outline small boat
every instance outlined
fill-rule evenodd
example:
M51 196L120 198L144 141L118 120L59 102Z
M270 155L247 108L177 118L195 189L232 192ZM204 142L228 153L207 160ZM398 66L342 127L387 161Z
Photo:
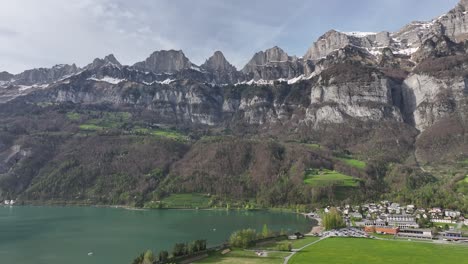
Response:
M92 256L93 254L93 252L89 252L88 255L88 256Z

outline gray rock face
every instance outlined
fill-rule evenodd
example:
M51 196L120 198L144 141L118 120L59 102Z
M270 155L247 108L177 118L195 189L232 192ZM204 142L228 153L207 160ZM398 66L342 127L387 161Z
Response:
M113 54L109 54L103 59L97 58L90 64L89 64L84 68L87 69L96 69L102 67L106 65L112 65L118 67L122 67L121 63L117 60Z
M445 15L438 18L438 22L442 25L442 29L443 33L454 41L459 42L463 41L468 39L468 2L465 0L461 0L457 6Z
M0 81L10 81L14 76L14 75L9 73L5 71L1 72L0 73Z
M186 69L190 69L192 66L192 64L182 51L170 50L163 50L161 51L157 51L150 55L145 61L136 63L132 66L140 70L150 71L156 73L174 73L181 70Z
M419 62L431 57L434 58L446 56L459 55L466 53L463 45L452 42L447 36L441 35L443 36L435 36L429 39L425 40L418 50L412 56L414 60Z
M311 72L311 65L301 59L295 57L291 57L280 48L276 46L270 49L256 53L253 57L241 71L246 75L246 80L266 80L289 79L299 76L310 70Z
M79 68L75 64L71 65L63 64L61 65L57 65L51 68L41 68L29 70L23 72L19 74L14 76L12 84L19 85L35 85L47 84L58 80L67 76L73 75L79 71Z
M242 73L238 72L236 68L228 62L221 51L217 51L208 59L207 59L205 63L200 66L201 69L213 75L213 82L218 84L235 83L239 82L242 78Z
M448 116L462 108L466 101L467 95L466 91L467 83L464 77L449 78L439 79L431 76L415 74L410 76L404 81L403 88L405 103L406 107L405 112L412 117L415 127L421 131L426 129L442 118Z
M317 60L325 57L332 52L350 45L366 48L371 48L375 45L373 43L376 39L376 35L374 34L362 36L358 35L347 34L333 30L330 30L322 36L312 45L304 56L304 59ZM379 40L386 43L385 37L385 33L379 34Z

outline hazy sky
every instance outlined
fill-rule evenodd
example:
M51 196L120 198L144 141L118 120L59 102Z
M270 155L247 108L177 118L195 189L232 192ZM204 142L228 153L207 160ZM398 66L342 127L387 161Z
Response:
M278 45L291 55L303 56L310 45L321 35L330 29L336 29L342 31L395 31L412 20L429 20L446 12L455 6L458 0L282 0L104 0L0 0L0 71L4 70L15 73L34 67L48 67L62 63L75 63L79 66L84 66L95 58L112 53L124 64L131 64L144 59L155 50L166 49L181 49L192 62L200 64L216 50L222 50L228 60L239 68L243 66L255 52Z

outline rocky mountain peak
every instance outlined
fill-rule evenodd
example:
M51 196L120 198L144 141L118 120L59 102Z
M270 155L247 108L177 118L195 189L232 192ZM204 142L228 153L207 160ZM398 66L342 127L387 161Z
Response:
M100 68L104 66L109 65L115 66L119 68L122 67L121 63L117 60L113 54L106 55L103 59L99 58L94 59L94 61L86 66L85 69L91 69L91 70Z
M143 70L150 71L156 73L174 73L181 70L186 69L190 69L193 65L190 61L181 50L162 50L153 52L145 61L135 63L133 66L138 69Z
M120 62L117 60L113 54L111 54L107 55L105 58L104 56L104 60L105 62L114 64L118 66L122 66Z
M458 2L458 7L461 8L463 8L463 10L467 10L468 8L468 0L460 0L459 4Z
M15 75L8 73L10 72L3 71L1 72L0 73L0 81L10 81L14 76Z
M264 51L257 52L242 70L244 72L248 72L250 71L252 67L269 65L267 64L271 63L280 62L285 62L290 60L290 58L286 52L280 48L276 46L273 47Z
M418 62L422 61L427 58L432 57L438 57L456 55L464 54L465 53L463 45L461 44L454 43L451 39L446 36L434 36L424 41L420 48L413 55L413 59Z
M319 37L317 41L312 45L304 56L304 59L309 60L318 60L325 57L332 52L338 49L344 48L346 46L350 44L361 47L371 47L372 40L367 37L369 33L355 32L345 33L334 30L330 30L323 35ZM372 34L373 38L375 39L375 34Z
M201 68L206 70L210 72L215 71L236 71L236 68L228 62L221 51L216 51L210 58L205 61L205 63L200 66Z

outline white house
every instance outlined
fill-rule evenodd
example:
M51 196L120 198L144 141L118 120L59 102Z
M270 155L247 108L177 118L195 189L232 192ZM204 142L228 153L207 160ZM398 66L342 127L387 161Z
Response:
M453 218L458 217L462 214L461 213L460 211L452 211L448 210L444 212L446 217L451 217Z

